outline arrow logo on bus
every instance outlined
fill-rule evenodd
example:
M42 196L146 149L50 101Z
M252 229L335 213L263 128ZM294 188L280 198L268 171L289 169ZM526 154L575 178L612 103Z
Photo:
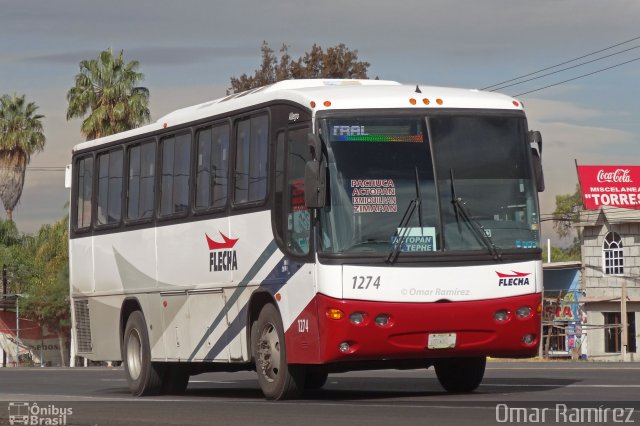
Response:
M516 278L525 277L531 274L532 273L524 273L515 271L511 271L514 273L512 274L507 274L501 273L496 271L496 275L497 274L499 278Z
M233 248L236 243L239 239L233 239L226 236L221 232L219 232L224 242L219 242L212 240L205 232L206 239L208 244L209 250L214 251L212 250L229 249Z

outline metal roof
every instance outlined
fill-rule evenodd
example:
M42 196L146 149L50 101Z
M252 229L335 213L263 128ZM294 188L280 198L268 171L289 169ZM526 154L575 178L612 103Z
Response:
M423 109L464 108L522 110L522 104L508 96L492 92L484 92L474 89L466 89L437 87L419 84L404 85L394 81L380 80L362 80L309 79L305 80L289 80L280 82L173 111L150 124L136 129L79 144L74 147L74 151L88 148L130 137L143 135L148 133L264 103L278 100L295 102L315 112L324 110L368 109L383 108L410 108ZM325 100L331 103L325 105Z

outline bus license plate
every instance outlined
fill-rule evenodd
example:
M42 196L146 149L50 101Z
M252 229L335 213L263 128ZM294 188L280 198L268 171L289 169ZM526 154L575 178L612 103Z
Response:
M455 348L456 340L456 333L445 333L441 334L428 334L428 349L442 349Z

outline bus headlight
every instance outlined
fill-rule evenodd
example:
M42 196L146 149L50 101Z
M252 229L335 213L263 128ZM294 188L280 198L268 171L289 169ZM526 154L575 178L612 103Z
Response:
M362 312L353 312L349 317L351 323L355 325L359 325L363 323L364 322L365 314Z
M385 327L385 326L389 325L390 319L389 315L387 314L379 314L374 320L377 325L381 327Z
M494 319L499 322L503 322L507 320L509 316L509 312L507 310L503 309L496 311L494 315Z
M530 316L532 312L532 310L530 307L526 306L520 306L516 311L516 316L520 318L526 318Z

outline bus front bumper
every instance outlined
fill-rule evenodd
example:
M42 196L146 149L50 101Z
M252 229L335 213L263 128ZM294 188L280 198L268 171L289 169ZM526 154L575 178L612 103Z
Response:
M320 364L366 360L418 359L483 356L504 357L532 357L538 355L541 327L541 293L487 300L456 302L416 303L393 303L335 299L320 294L316 296L318 327L318 360ZM530 314L522 318L515 313L524 307L529 308Z

